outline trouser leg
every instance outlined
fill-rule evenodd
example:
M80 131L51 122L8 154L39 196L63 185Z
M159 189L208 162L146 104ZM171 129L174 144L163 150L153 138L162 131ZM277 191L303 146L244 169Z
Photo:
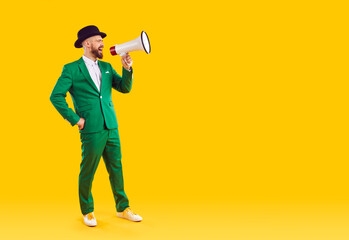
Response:
M109 130L109 134L103 154L103 158L108 172L109 174L109 178L114 197L115 202L117 211L121 212L129 206L129 201L125 193L124 188L123 176L121 158L121 154L120 141L119 136L118 129Z
M97 168L105 146L107 139L108 133L109 132L105 130L100 132L95 133L81 134L80 136L82 144L81 146L82 152L82 160L80 165L79 184L79 196L80 206L82 214L86 214L94 211L94 207L93 198L91 191L93 178Z

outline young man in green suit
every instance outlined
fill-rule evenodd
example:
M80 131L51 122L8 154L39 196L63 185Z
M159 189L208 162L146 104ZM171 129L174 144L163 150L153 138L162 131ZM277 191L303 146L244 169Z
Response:
M118 74L109 63L98 61L97 58L103 59L103 38L107 36L95 26L91 25L81 29L78 33L78 38L75 43L75 47L79 48L83 47L84 51L83 57L76 61L65 65L61 74L50 96L50 100L61 116L73 126L77 125L79 128L81 143L82 155L82 160L80 165L79 184L79 194L80 206L84 221L87 226L96 226L97 222L94 213L94 205L91 190L93 178L101 157L103 157L108 173L116 205L117 212L117 216L133 221L140 221L143 219L129 208L129 202L124 190L120 145L117 120L112 100L112 88L122 93L127 93L131 91L133 76L132 61L131 57L127 54L122 59L123 68L122 77ZM75 112L69 107L65 99L68 90L72 98Z

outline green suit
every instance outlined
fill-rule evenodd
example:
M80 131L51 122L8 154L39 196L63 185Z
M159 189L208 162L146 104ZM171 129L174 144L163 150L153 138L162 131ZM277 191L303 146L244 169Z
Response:
M133 70L129 71L123 68L122 77L118 75L109 63L98 61L99 67L101 71L101 83L100 92L97 88L90 75L83 59L64 65L62 73L57 82L51 94L50 99L54 106L64 119L66 119L73 127L81 118L85 118L85 124L83 129L79 130L80 134L82 153L82 159L80 167L79 182L79 196L81 211L84 215L94 210L93 200L91 191L93 178L102 155L108 172L111 185L114 196L117 211L122 212L125 208L129 207L128 199L124 191L123 177L122 172L120 143L116 116L112 100L112 88L120 92L125 93L130 92L132 85ZM75 112L69 108L65 98L68 90L72 98L75 110Z

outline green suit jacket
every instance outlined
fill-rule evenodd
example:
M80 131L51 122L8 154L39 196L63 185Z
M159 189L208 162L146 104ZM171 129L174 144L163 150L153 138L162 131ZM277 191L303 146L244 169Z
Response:
M101 91L98 90L90 75L83 59L83 57L74 62L64 65L62 73L54 87L50 97L50 100L54 106L64 119L66 119L73 126L79 121L81 117L85 119L85 125L83 129L78 131L81 133L88 133L97 132L103 130L105 124L108 129L114 129L118 127L117 120L112 100L112 88L120 92L125 93L130 92L132 85L132 80L133 72L132 67L130 72L123 68L122 77L116 73L110 64L102 61L98 61L101 72ZM75 110L75 112L70 108L69 108L65 98L68 90L72 98Z

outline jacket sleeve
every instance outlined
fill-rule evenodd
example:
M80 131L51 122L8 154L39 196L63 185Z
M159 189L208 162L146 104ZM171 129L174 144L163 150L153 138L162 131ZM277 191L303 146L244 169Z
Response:
M133 69L131 66L131 71L129 71L124 68L123 69L122 77L117 73L116 72L110 64L110 67L112 71L113 78L112 83L112 87L116 90L122 93L128 93L131 91L133 78Z
M50 100L54 106L64 119L66 119L73 127L80 119L80 117L70 108L69 108L65 98L66 98L66 93L68 92L72 85L72 78L68 68L64 65L62 73L57 82L50 96Z

